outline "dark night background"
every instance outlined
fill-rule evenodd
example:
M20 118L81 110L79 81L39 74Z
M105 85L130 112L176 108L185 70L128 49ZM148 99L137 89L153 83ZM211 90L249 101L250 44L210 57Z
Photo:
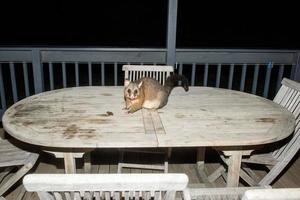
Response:
M0 45L5 46L11 45L18 46L34 45L77 46L118 47L165 47L166 41L167 8L168 0L144 1L133 0L123 1L98 1L97 4L89 1L71 2L46 0L35 2L17 2L1 3L0 9ZM287 2L283 3L269 2L265 5L248 1L240 1L231 5L214 1L208 4L201 1L178 0L177 47L182 48L271 48L300 49L299 14L296 3Z

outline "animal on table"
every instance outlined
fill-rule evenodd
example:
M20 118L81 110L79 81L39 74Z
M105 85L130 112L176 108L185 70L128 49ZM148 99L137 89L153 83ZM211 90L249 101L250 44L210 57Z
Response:
M128 110L128 113L133 113L143 108L150 109L158 109L163 107L167 104L169 95L174 87L178 86L178 81L182 81L182 86L186 92L189 90L187 78L181 75L173 74L166 79L165 85L161 85L158 81L152 78L146 77L142 78L138 80L134 81L125 80L124 85L124 93L125 107L124 109Z

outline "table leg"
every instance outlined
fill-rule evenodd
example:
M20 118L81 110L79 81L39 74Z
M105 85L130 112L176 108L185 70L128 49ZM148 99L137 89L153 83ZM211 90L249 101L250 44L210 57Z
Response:
M205 149L206 151L205 147L201 147L197 148L197 164L198 168L204 168L204 164L206 163L204 163L205 157Z
M231 151L229 159L228 168L227 185L227 187L238 187L239 183L239 177L241 164L242 154L243 154L242 151Z
M91 163L91 152L87 152L86 154L85 152L84 159L84 172L87 173L91 173L91 166L92 168Z
M197 174L199 178L206 186L207 187L214 187L214 184L209 182L208 179L208 173L206 168L205 167L205 152L206 148L204 147L200 147L198 148L197 149L197 161L196 166L197 170Z
M75 156L74 158L73 153L68 152L64 152L66 153L63 153L64 158L65 172L67 174L71 174L76 173L76 169Z

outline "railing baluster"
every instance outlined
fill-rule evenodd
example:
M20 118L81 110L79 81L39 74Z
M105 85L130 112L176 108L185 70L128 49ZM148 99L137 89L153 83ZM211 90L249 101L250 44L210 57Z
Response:
M208 63L205 64L204 76L204 80L203 85L206 86L207 86L208 78Z
M179 68L179 72L178 70L179 75L182 75L183 67L183 63L180 63ZM180 80L178 83L178 85L181 85L182 84ZM166 78L167 78L167 77L166 76ZM165 81L164 80L164 82L165 82Z
M117 86L118 74L117 76L118 69L117 62L115 62L114 65L114 85Z
M92 86L92 67L91 62L88 62L88 74L89 86Z
M2 69L2 65L0 62L0 89L1 101L2 109L5 110L6 108L6 97L5 93L3 80Z
M298 61L297 63L293 63L291 66L291 72L289 78L289 79L293 80L295 76L296 69L298 66ZM298 57L297 62L299 59Z
M245 81L247 68L247 64L243 64L242 69L241 79L240 86L240 91L244 91L245 85Z
M221 70L221 64L218 64L217 69L216 85L217 88L221 87L220 86Z
M281 82L283 77L284 69L284 64L281 64L279 68L278 77L277 75L277 80L276 91L278 91L281 86Z
M179 69L179 73L178 71L179 75L182 75L183 68L183 64L181 63L180 62Z
M232 64L230 65L229 80L228 85L228 89L232 89L233 78L234 72L234 64Z
M266 99L267 98L269 90L269 86L271 73L273 67L273 63L270 62L267 67L267 70L265 78L264 90L263 95Z
M257 89L257 85L259 70L259 64L255 64L255 68L253 78L252 89L251 93L252 91L252 94L256 94Z
M33 70L34 86L35 94L39 93L43 91L44 91L44 78L43 69L43 65L41 61L40 49L38 49L34 48L33 50L32 48L32 66Z
M104 86L105 84L105 67L104 62L101 62L101 85Z
M195 84L195 79L196 65L197 64L193 63L192 68L191 82L191 86L194 86Z
M25 93L27 98L30 94L29 91L29 87L28 74L27 63L25 62L23 62L23 75L24 79Z
M14 67L14 63L12 62L10 62L9 65L11 78L12 90L13 94L13 98L14 102L18 101L17 91L16 82L15 71Z
M53 66L52 62L49 62L49 74L50 86L50 90L54 90L54 83L53 70Z
M62 62L62 68L63 82L63 86L65 89L67 85L66 80L66 67L65 62Z
M75 62L75 72L76 86L77 88L79 85L79 71L78 62Z

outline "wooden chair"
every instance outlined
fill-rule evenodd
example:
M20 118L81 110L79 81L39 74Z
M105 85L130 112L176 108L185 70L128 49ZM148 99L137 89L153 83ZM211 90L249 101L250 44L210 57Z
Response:
M0 140L0 167L2 170L0 173L0 197L2 197L8 190L10 188L20 179L33 167L37 160L39 156L38 154L29 152L21 149L17 147L7 140L1 139ZM14 172L16 173L11 173L12 171L15 167L19 167L18 171Z
M254 152L249 158L242 159L242 165L240 173L240 177L244 180L250 185L270 185L275 179L284 169L296 154L300 147L300 119L299 115L300 111L300 83L284 78L282 81L282 85L280 89L276 95L273 101L279 104L289 110L294 115L296 120L296 124L295 129L293 135L285 140L283 140L281 146L278 144L274 145L274 148L266 153L258 153ZM264 165L271 170L260 180L247 164L252 163ZM225 168L221 165L214 173L209 176L209 181L215 181L219 176L224 175ZM220 157L225 161L225 165L227 161L224 156Z
M167 77L171 75L174 71L174 70L173 66L168 66L150 65L124 65L122 69L125 73L125 74L124 78L130 81L134 81L144 77L149 77L153 78L157 80L163 85L165 84L165 81Z
M190 199L188 191L186 189L188 182L188 177L184 174L29 174L24 177L23 182L25 189L30 192L37 192L40 199L45 200L78 199L93 199L98 200L103 199L107 200L114 199L119 200L124 198L125 200L134 199L140 199L140 198L148 200L152 198L157 199L162 199L171 200L175 199L176 192L182 192L184 199L188 200Z
M168 171L168 159L170 158L171 152L171 148L167 149L163 149L161 150L153 149L120 149L120 161L118 164L118 173L122 173L122 168L148 169L155 170L161 170L165 172L166 174ZM163 85L164 85L166 78L171 75L174 71L174 70L173 66L169 66L147 65L124 65L122 70L125 71L125 76L124 78L130 81L134 81L144 77L149 77L153 78L157 80ZM124 153L127 152L136 152L149 154L162 154L165 156L164 159L164 163L160 165L148 164L143 164L123 162L124 160Z
M271 188L270 186L266 186L264 187L242 187L222 188L189 188L187 189L191 199L202 200L228 200L233 200L242 199L246 191L255 189L258 190L264 189L267 188Z
M300 189L298 188L281 188L279 189L264 189L256 190L258 189L253 189L246 191L242 200L299 200L300 198Z

